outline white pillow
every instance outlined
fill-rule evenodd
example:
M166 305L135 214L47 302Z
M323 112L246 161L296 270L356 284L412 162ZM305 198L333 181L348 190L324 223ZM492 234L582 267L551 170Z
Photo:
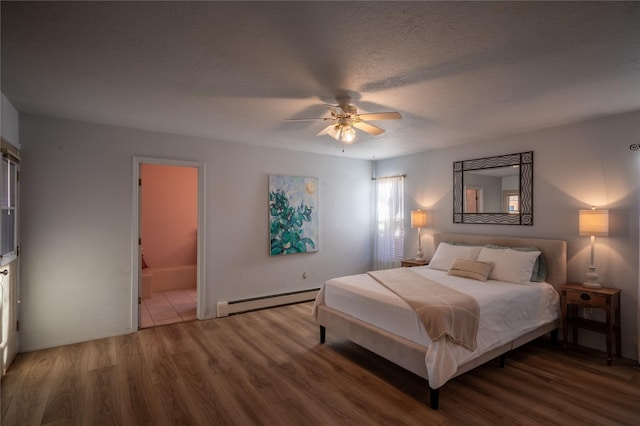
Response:
M531 277L534 265L538 256L540 255L541 251L529 251L527 252L515 250L509 248L499 249L495 249L483 247L476 260L483 262L493 262L494 266L489 274L489 278L491 279L521 284L525 284L530 282Z
M428 265L428 268L448 271L456 258L463 259L476 260L483 247L479 246L454 245L442 241L438 246L433 256Z

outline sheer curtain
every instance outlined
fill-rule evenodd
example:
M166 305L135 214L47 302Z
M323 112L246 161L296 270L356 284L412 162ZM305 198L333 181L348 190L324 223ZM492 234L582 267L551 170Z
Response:
M399 267L399 262L404 256L404 176L377 178L375 192L376 199L374 253L374 261L373 266L375 270Z

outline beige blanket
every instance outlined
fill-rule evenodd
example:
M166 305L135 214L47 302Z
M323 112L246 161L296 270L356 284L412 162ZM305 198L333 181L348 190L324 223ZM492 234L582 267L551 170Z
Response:
M401 268L368 272L368 275L403 299L410 307L416 311L418 317L433 342L445 336L457 343L471 350L476 350L476 338L479 322L479 305L473 297L424 277L412 271L408 268Z

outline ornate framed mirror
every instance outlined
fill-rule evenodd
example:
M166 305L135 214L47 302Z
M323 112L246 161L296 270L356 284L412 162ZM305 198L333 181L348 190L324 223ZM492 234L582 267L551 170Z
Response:
M533 151L520 153L454 162L453 167L453 223L494 224L527 225L533 225Z

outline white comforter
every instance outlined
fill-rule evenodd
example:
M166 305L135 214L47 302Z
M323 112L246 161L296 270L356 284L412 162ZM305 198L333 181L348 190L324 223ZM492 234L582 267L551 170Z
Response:
M323 286L315 303L322 304L422 345L428 348L425 360L430 387L434 389L441 387L456 373L458 367L547 323L554 321L559 317L559 295L551 285L546 283L515 284L492 280L484 282L449 275L445 272L417 266L414 271L428 278L473 296L480 304L480 318L476 350L472 351L445 338L432 342L412 309L400 298L365 274L341 277L327 281Z

